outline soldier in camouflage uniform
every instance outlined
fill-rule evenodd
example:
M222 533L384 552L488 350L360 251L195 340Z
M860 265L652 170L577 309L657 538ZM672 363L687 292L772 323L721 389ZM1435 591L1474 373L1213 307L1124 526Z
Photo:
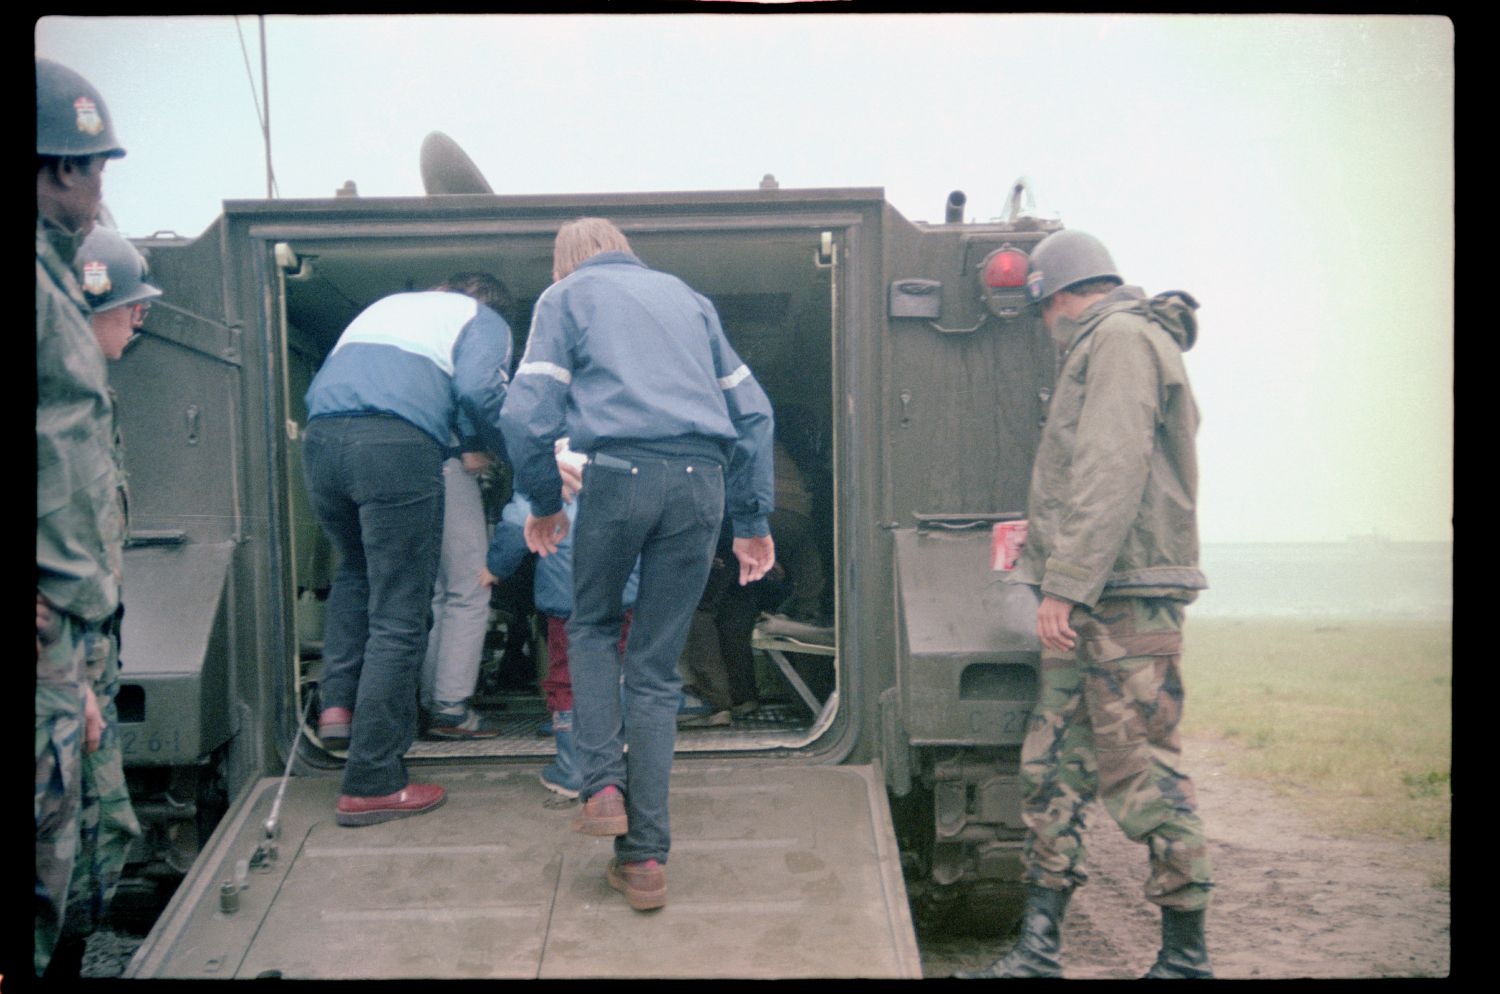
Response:
M87 675L104 723L97 749L83 754L81 769L81 840L69 888L63 931L47 973L48 978L78 975L87 937L105 924L106 915L133 840L142 833L132 807L124 774L116 705L120 659L120 624L124 611L123 600L114 617L84 637ZM112 229L97 224L80 248L74 263L86 300L91 306L90 326L106 360L119 360L135 338L135 329L142 324L150 300L162 293L146 281L146 261L128 240ZM128 494L125 486L123 440L119 430L117 397L111 389L113 453L120 472L118 492L122 522L128 534Z
M45 973L63 929L67 898L81 839L83 756L100 747L104 719L89 679L90 671L104 676L110 649L100 643L117 612L124 527L118 492L121 478L112 449L112 408L102 354L87 319L89 309L70 264L94 224L102 201L102 173L107 159L123 156L102 98L89 82L65 66L40 58L36 63L38 172L36 249L37 385L37 666L35 752L36 891L33 968L38 975Z
M1162 946L1147 978L1212 977L1204 936L1204 918L1212 884L1204 828L1197 814L1192 782L1180 769L1179 721L1183 700L1180 666L1184 609L1207 584L1197 562L1195 437L1198 415L1181 356L1196 338L1195 300L1179 291L1149 299L1136 287L1124 286L1104 245L1085 233L1064 230L1047 237L1033 252L1027 284L1058 347L1062 362L1032 474L1026 548L1009 580L1040 589L1037 630L1042 645L1040 694L1022 750L1027 898L1020 939L1008 954L970 977L1061 977L1061 922L1071 891L1085 882L1085 809L1097 798L1129 838L1147 845L1151 865L1144 896L1162 908Z

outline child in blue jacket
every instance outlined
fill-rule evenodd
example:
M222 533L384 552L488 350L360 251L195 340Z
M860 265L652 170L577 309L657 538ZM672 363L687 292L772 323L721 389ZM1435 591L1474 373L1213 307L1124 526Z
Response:
M551 716L557 756L541 771L541 783L549 789L568 798L576 798L582 784L573 741L573 697L567 657L568 645L565 624L573 609L571 556L573 535L571 528L554 554L539 558L535 567L534 604L547 623L548 672L541 684ZM529 554L522 531L532 505L525 495L517 492L503 510L486 555L486 584L492 585L511 576ZM624 590L623 604L627 612L618 648L623 652L639 580L638 562ZM576 516L576 501L563 504L570 521Z

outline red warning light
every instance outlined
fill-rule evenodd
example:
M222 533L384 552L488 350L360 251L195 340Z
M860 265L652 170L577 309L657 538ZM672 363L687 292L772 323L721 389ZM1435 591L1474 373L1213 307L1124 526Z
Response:
M986 287L1007 289L1024 287L1028 268L1028 258L1025 253L1013 248L1004 248L991 253L984 264L982 280Z

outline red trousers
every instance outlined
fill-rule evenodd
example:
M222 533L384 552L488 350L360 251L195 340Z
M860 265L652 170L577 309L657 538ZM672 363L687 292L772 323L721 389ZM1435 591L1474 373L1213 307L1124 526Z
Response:
M567 619L543 614L547 622L548 673L540 683L546 698L547 709L552 712L573 710L573 697L568 662L568 640L565 628ZM617 649L623 657L628 636L631 613L627 609Z

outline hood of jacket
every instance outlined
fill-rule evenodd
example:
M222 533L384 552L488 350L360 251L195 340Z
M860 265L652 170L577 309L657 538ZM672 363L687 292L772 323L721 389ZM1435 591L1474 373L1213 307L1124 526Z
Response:
M1028 502L1029 529L1022 558L1009 580L1038 586L1043 593L1092 607L1103 596L1162 597L1187 602L1208 585L1198 565L1196 436L1198 417L1182 354L1196 340L1195 300L1180 291L1147 298L1138 287L1121 286L1092 303L1076 320L1061 319L1053 328L1057 339L1067 339L1036 453Z
M1061 318L1062 328L1069 352L1106 317L1119 312L1130 312L1138 314L1163 328L1185 353L1196 343L1198 328L1194 313L1200 305L1188 292L1178 290L1166 291L1149 298L1139 286L1125 285L1116 288L1085 311L1075 320Z

